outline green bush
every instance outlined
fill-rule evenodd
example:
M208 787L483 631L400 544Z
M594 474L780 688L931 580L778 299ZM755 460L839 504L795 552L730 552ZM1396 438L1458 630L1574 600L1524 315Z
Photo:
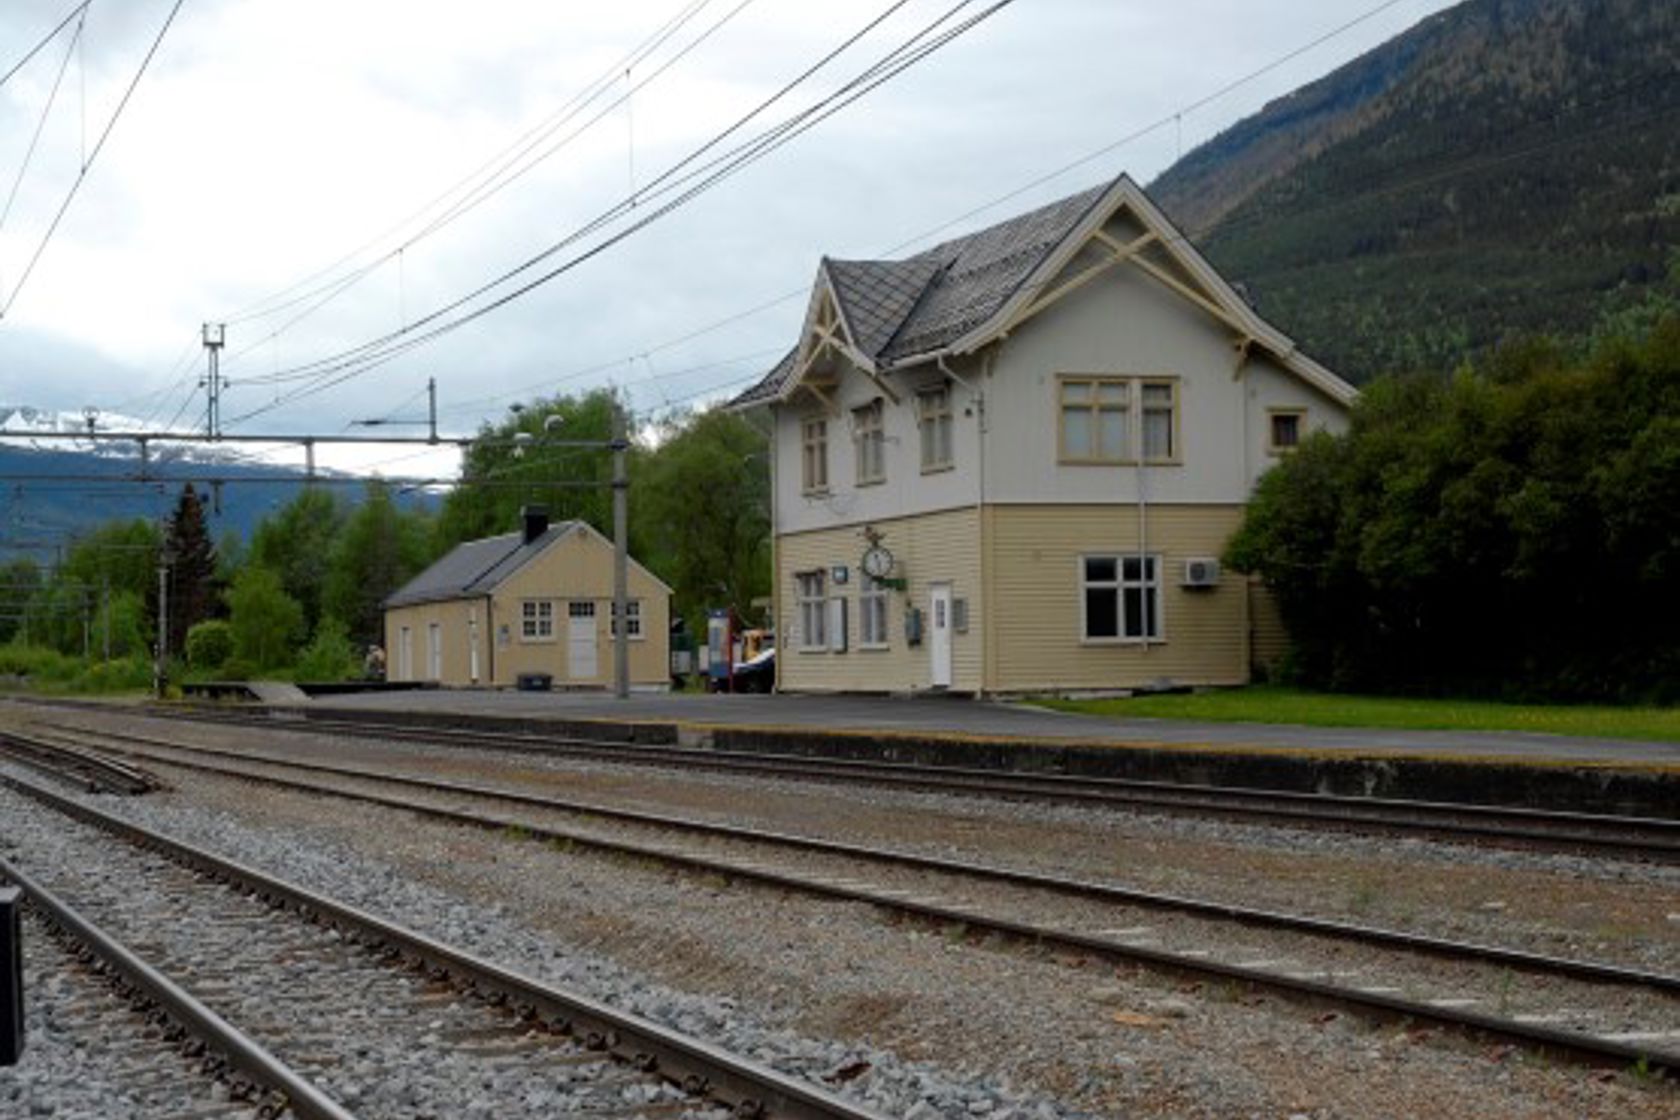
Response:
M221 620L208 620L194 625L188 632L186 643L186 655L189 666L196 670L214 669L229 660L234 651L234 640L229 624Z
M359 673L360 667L354 648L349 641L347 627L335 617L324 616L314 637L301 653L297 661L295 675L299 681L332 682L350 679Z
M76 676L70 686L76 691L89 692L117 692L149 689L153 683L153 663L144 657L129 657L93 663Z
M259 667L251 661L241 658L232 658L225 662L217 675L219 679L229 681L249 681L259 676Z
M22 677L34 683L67 682L75 678L83 667L80 659L70 657L51 648L35 646L10 645L0 648L0 674Z

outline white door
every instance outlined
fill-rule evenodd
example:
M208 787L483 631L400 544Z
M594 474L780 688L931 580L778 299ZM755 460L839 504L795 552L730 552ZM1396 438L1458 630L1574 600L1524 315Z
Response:
M409 626L400 627L398 647L396 652L397 664L396 680L409 681L414 680L413 665L412 632Z
M951 586L947 584L934 584L930 586L929 643L931 662L931 685L936 688L949 688L952 682L952 665Z
M430 623L428 627L428 679L434 681L441 681L442 655L441 626L437 623Z
M598 675L596 623L595 618L595 603L591 601L571 601L568 607L568 677L573 680L592 680Z

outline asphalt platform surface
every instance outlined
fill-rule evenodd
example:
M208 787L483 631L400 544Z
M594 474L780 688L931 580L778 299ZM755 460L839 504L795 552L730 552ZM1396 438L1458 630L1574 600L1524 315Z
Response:
M940 696L893 697L774 695L635 694L624 700L596 693L436 690L339 695L306 702L314 711L336 707L413 712L450 712L464 715L672 723L694 727L733 727L1019 739L1023 741L1198 747L1261 752L1333 752L1355 757L1486 759L1509 763L1586 764L1624 768L1680 768L1680 744L1509 732L1417 731L1244 723L1215 723L1157 719L1115 719L1062 713L1016 704Z

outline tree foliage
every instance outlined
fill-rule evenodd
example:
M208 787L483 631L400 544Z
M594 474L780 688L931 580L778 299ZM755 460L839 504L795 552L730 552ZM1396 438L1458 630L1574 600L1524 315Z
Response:
M432 528L424 517L398 509L386 484L376 481L369 483L362 503L349 515L332 546L321 599L323 613L344 621L352 641L362 645L379 642L383 633L383 600L425 567L433 559Z
M1335 688L1588 699L1674 698L1680 678L1680 646L1673 638L1680 614L1680 318L1670 318L1640 340L1609 339L1578 359L1555 346L1528 344L1497 353L1482 370L1465 369L1451 379L1386 378L1369 386L1344 437L1317 436L1263 478L1227 557L1235 568L1260 573L1277 594L1292 640L1292 670L1304 683Z
M323 488L310 488L302 491L274 515L261 521L253 533L249 551L249 561L267 568L279 575L284 590L302 605L307 626L313 631L321 617L333 546L342 531L348 515L343 503Z
M163 542L168 568L167 628L169 650L183 651L186 635L191 626L212 616L218 611L220 586L217 581L217 558L205 521L203 505L192 483L184 486L168 525ZM156 583L149 580L146 585L150 613L155 621L157 614Z
M252 565L240 572L226 596L230 614L229 625L235 656L261 670L288 664L304 628L302 607L284 591L279 576L266 568Z
M688 618L695 632L703 632L703 610L727 605L746 618L755 598L770 594L768 442L764 434L741 416L715 409L686 417L668 426L657 448L640 459L633 479L631 513L646 554L641 559L674 588L674 614Z

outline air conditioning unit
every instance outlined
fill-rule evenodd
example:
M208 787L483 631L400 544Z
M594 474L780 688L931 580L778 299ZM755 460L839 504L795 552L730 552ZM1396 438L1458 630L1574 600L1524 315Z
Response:
M1220 578L1220 564L1216 558L1187 558L1184 563L1182 585L1186 587L1203 588L1216 586Z

